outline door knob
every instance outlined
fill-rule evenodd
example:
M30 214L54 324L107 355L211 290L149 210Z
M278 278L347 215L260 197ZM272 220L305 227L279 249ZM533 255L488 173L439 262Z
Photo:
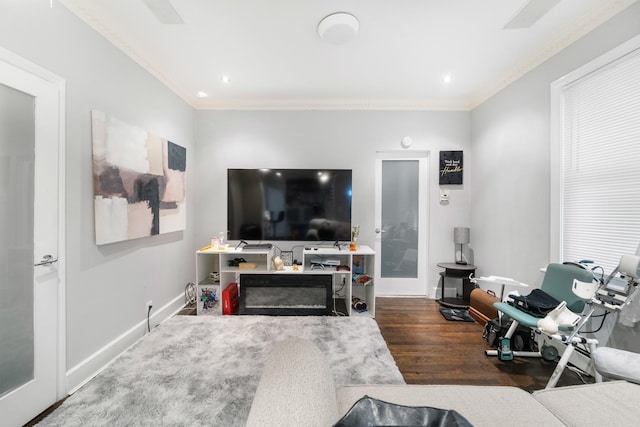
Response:
M52 264L58 261L58 259L53 257L52 255L46 254L48 255L44 255L42 259L39 263L34 264L34 266L47 266Z

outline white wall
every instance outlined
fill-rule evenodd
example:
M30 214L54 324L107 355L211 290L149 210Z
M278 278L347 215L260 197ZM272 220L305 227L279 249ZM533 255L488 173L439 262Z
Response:
M210 237L226 229L227 206L226 195L226 168L344 168L353 170L353 191L352 220L361 226L359 243L373 247L375 239L373 211L374 207L374 194L375 160L377 151L401 150L400 141L405 135L413 138L412 150L427 150L431 151L430 170L429 233L429 287L431 296L439 278L436 262L454 261L453 226L469 226L470 197L472 161L465 163L465 185L452 187L449 205L439 204L438 166L440 150L463 150L470 159L470 120L468 112L389 112L367 111L201 111L197 113L196 125L198 186L197 191L196 239L200 247L208 244Z
M184 285L194 277L194 258L195 178L194 113L190 107L111 44L57 3L50 9L48 1L3 1L0 16L0 46L5 48L58 75L66 81L66 268L67 363L69 388L73 387L133 340L142 336L146 327L146 302L151 299L158 314L155 321L182 305ZM95 246L94 232L90 109L99 109L170 140L187 148L188 187L189 193L187 231L101 246ZM163 313L158 310L170 302L170 307Z
M550 260L550 186L559 184L550 182L550 83L640 33L640 3L636 3L629 8L556 55L472 111L471 120L473 147L472 161L474 166L472 170L471 221L478 274L506 276L532 284L539 282L540 275L539 268L554 260Z

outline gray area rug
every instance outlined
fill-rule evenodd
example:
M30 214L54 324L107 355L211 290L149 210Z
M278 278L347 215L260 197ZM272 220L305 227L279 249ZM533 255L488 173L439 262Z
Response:
M96 377L66 400L61 406L41 422L39 426L224 426L241 426L245 424L264 364L268 357L274 343L290 337L299 337L311 340L326 354L337 385L354 384L404 384L403 378L381 335L375 320L368 318L345 317L195 316L176 316L167 320L127 351Z

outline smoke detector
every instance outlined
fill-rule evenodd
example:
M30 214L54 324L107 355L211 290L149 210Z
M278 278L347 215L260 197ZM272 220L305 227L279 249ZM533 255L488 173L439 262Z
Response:
M354 15L344 12L337 12L327 16L321 20L318 26L318 33L321 39L332 44L344 44L355 38L359 28L359 21Z

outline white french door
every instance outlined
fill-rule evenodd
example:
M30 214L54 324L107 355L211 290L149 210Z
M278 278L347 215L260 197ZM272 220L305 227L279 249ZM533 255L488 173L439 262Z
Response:
M59 146L63 145L61 136L63 83L43 76L40 69L5 50L0 50L0 242L0 371L0 421L6 426L23 425L56 401L66 391L64 386L63 335L63 316L59 311L63 292L62 273L59 258L62 254L59 238Z
M376 165L375 202L376 254L376 294L391 296L427 296L427 270L428 190L429 186L428 161L429 152L404 151L402 152L377 152Z

